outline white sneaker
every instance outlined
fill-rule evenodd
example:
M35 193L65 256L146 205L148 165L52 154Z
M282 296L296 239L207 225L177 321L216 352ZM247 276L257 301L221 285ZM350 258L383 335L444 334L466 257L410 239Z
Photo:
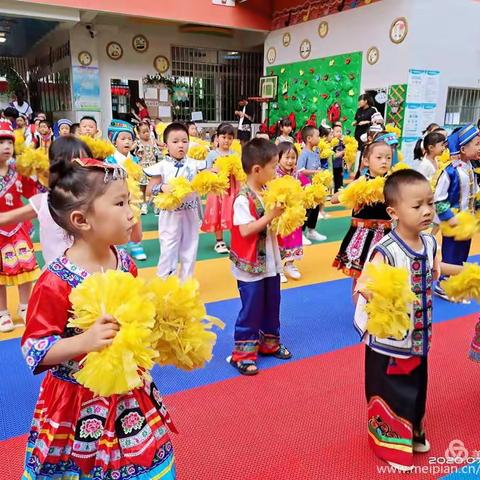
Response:
M148 205L147 203L143 203L141 207L141 215L147 215L148 213Z
M413 465L407 466L403 465L388 461L387 463L393 468L399 471L400 472L408 472L412 471L414 467Z
M308 229L306 235L307 238L312 241L317 241L319 242L327 240L327 237L317 232L316 230L312 229Z
M313 243L304 235L306 234L302 233L302 244L305 246L311 245Z
M229 252L229 250L224 241L217 241L214 247L214 251L219 254L228 254Z
M430 451L431 447L430 442L426 439L425 438L425 443L413 442L413 451L417 453L426 453Z
M280 275L280 279L281 283L287 283L288 281L288 280L284 273L282 272Z
M0 312L0 332L6 333L14 330L14 324L10 315L8 311L4 311Z
M285 274L289 277L295 280L297 280L301 278L301 274L297 268L293 263L289 263L285 265L284 270Z

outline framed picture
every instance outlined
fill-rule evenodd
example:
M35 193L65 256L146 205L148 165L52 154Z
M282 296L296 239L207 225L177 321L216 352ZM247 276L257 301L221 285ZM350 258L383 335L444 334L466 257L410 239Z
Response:
M117 42L109 42L106 47L106 52L109 58L113 60L119 60L123 55L123 49L121 45Z
M401 17L394 20L390 28L390 39L393 43L398 44L402 43L405 39L408 33L408 23L406 17Z
M278 87L278 76L266 76L260 78L260 97L261 97L273 100L277 99Z
M149 43L147 39L144 35L140 34L136 35L132 38L132 45L135 51L140 52L138 53L143 53L147 51L149 46Z

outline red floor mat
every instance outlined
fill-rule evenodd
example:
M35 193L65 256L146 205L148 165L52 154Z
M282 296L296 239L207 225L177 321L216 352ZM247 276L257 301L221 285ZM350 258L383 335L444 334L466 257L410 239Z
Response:
M400 478L400 475L380 474L376 468L385 464L375 460L367 444L365 400L363 394L363 347L357 346L328 354L299 361L286 362L275 368L263 371L256 377L241 377L172 395L167 400L173 418L181 433L174 438L179 476L179 480L294 480ZM480 367L466 359L476 317L471 316L434 325L434 341L430 362L430 380L426 428L433 449L430 454L417 456L418 465L428 466L429 456L443 456L452 440L461 440L469 451L480 450L478 423L480 416ZM20 477L25 436L0 443L0 479L15 479ZM407 477L422 480L441 477L433 469Z

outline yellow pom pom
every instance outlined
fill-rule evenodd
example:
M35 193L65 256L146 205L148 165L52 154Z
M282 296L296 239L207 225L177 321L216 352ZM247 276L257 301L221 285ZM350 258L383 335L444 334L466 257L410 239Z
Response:
M370 263L365 266L365 289L371 298L366 305L365 309L368 316L367 329L369 333L380 338L387 338L392 337L399 340L404 337L411 324L409 310L411 304L416 298L409 285L409 272L405 269L391 266L387 264L374 264Z
M297 152L297 155L300 156L302 151L302 147L300 143L294 143L294 146Z
M167 184L171 187L171 191L167 193L160 193L154 197L154 203L157 208L164 210L174 210L178 208L186 197L193 192L192 186L190 181L184 177L178 177L170 180Z
M39 180L46 186L48 185L49 167L49 159L47 154L43 148L36 149L30 148L25 148L20 156L16 157L16 168L19 174L26 177L35 177Z
M382 177L377 177L368 181L365 177L361 177L361 178L353 182L347 187L341 190L339 197L339 201L346 207L357 211L366 206L384 202L383 188L386 180Z
M77 381L97 395L106 396L126 393L141 386L149 371L153 366L157 353L152 347L152 330L155 324L155 308L152 295L141 278L136 278L128 273L110 270L105 273L96 273L86 278L79 286L72 290L69 298L72 304L73 316L68 325L85 330L91 327L100 316L109 315L115 318L120 328L111 345L98 352L91 352L86 357L81 370L74 374Z
M358 144L357 140L353 137L349 136L343 136L343 140L345 147L344 161L349 168L353 166L356 160L358 148Z
M327 159L333 156L334 153L329 142L325 140L321 139L318 144L319 154L320 158L323 159Z
M132 160L130 156L125 161L123 166L127 173L127 175L137 181L140 181L144 175L142 167L137 163Z
M328 189L330 189L332 185L333 181L333 177L332 173L328 170L319 170L312 178L312 184L317 185L322 185Z
M212 352L216 339L216 334L210 330L215 326L223 329L224 325L219 319L207 315L205 307L200 298L198 281L190 278L182 284L176 276L171 276L164 280L156 278L150 282L149 289L154 295L156 312L155 333L155 349L159 352L158 363L162 365L173 365L186 370L190 370L202 367L212 358Z
M322 205L325 203L328 192L327 188L321 183L317 184L312 183L312 184L306 186L304 189L305 194L304 205L305 208L310 209L314 208L318 205Z
M442 222L440 226L443 236L452 237L456 240L460 241L464 241L472 239L474 235L480 231L480 221L479 217L467 211L461 211L455 214L455 217L459 223L455 226L451 226L446 222Z
M166 128L169 124L164 122L160 122L160 123L156 125L155 130L158 136L158 138L162 140L163 142L163 134Z
M462 271L458 275L452 276L441 282L440 286L443 288L448 297L458 302L473 299L480 303L480 266L475 263L465 263Z
M411 167L406 163L401 161L399 162L391 168L390 172L389 172L390 174L400 170L411 169Z
M263 195L263 200L267 211L271 211L278 206L284 207L283 213L272 221L272 227L277 234L284 237L289 235L304 223L306 212L304 207L305 197L305 193L299 181L288 175L277 178L267 183L266 189Z
M192 189L200 195L205 195L211 193L218 195L223 195L229 187L229 179L223 175L217 174L213 172L208 170L204 170L195 176L192 181Z
M16 129L18 130L14 130L15 142L15 155L18 156L23 152L26 147L27 149L27 147L25 143L25 138L24 133L20 130Z
M335 137L331 139L330 144L331 148L334 148L339 145L339 139Z
M440 168L444 167L443 168L450 163L451 159L450 152L448 148L446 148L441 155L437 157L437 160L439 167Z
M241 157L242 151L242 147L240 142L238 139L234 139L231 145L230 149L234 152L240 157Z
M189 148L187 155L189 157L196 160L205 160L209 152L209 148L206 145L202 144L195 144Z
M246 175L243 169L241 158L237 155L228 155L226 156L218 157L215 162L213 166L219 173L225 177L229 178L232 174L240 183L244 183L246 180Z
M401 132L400 128L399 128L393 124L390 123L385 125L385 131L395 134L398 140L401 136Z
M103 160L109 156L115 154L115 148L109 141L99 138L93 138L89 136L83 135L79 137L89 148L92 154L95 159Z

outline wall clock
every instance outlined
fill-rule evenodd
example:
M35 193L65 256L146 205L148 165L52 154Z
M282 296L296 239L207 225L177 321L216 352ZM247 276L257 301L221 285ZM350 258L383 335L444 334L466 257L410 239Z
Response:
M170 69L170 65L169 61L166 56L160 55L156 57L155 58L153 64L155 69L161 74L162 74L166 73Z
M380 57L380 53L378 48L374 46L368 49L366 57L368 64L373 65L377 63Z
M327 21L321 21L318 28L318 33L320 37L321 38L325 38L327 35L329 31L329 25Z
M276 58L276 50L274 47L270 47L267 51L266 57L269 64L273 64L275 62Z
M302 41L300 45L300 55L302 59L306 59L310 56L311 52L311 47L312 49L311 42L307 39L306 39Z
M119 60L123 55L123 49L121 45L119 43L115 42L109 42L106 47L106 52L109 58L113 60Z
M291 41L291 37L290 33L286 32L283 36L282 39L283 45L284 47L288 47L289 46Z
M406 17L401 17L394 20L391 26L390 31L390 39L393 43L398 44L402 43L405 39L408 33L408 25Z
M139 35L135 35L132 40L132 45L135 51L140 52L138 53L143 53L147 51L149 46L149 43L147 39L144 35L140 34Z
M89 52L85 51L81 51L78 55L78 62L83 66L89 66L92 62L92 56Z

